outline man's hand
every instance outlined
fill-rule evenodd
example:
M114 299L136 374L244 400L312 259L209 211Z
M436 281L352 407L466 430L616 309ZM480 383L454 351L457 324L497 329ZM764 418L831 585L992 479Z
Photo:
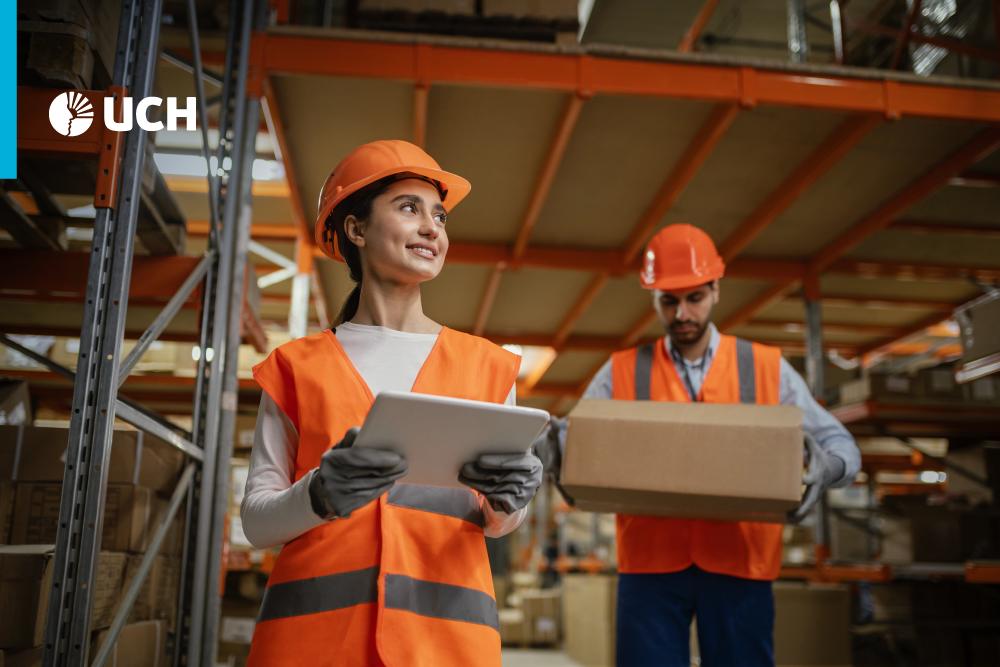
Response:
M789 520L792 524L801 522L819 501L826 490L843 476L845 469L845 464L840 458L828 453L820 447L812 437L807 434L805 440L808 453L808 467L803 478L806 489L800 506L789 513Z

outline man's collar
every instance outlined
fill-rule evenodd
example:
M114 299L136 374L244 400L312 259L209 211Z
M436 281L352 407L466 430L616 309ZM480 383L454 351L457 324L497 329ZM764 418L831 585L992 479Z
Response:
M709 342L705 355L707 361L712 360L721 340L721 336L717 328L712 322L708 324ZM679 361L683 359L681 353L673 347L669 334L663 338L666 351L672 360Z

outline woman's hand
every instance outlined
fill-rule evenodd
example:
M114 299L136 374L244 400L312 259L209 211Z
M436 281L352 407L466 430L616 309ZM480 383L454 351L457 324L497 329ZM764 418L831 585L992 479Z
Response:
M460 482L483 494L493 509L510 514L526 506L534 496L542 481L542 462L532 453L522 454L483 454L476 461L464 464L458 478Z
M408 467L404 458L393 451L366 447L355 449L352 446L359 429L352 427L338 444L323 454L320 465L313 473L309 486L309 492L314 512L323 519L346 518L355 510L369 503L391 488L395 481L406 474Z

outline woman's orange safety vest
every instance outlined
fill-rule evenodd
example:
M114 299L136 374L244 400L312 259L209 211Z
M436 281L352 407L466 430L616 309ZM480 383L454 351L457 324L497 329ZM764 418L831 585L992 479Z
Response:
M259 667L287 666L432 666L501 665L497 609L485 544L480 498L473 490L440 488L396 483L389 492L343 519L328 521L283 546L267 585L253 638L248 665ZM348 428L362 424L375 399L331 330L283 344L253 370L255 379L297 427L299 440L295 466L296 481L318 466L323 453L343 437ZM415 380L413 392L503 403L516 379L520 358L481 338L444 328Z
M619 571L623 573L669 573L683 570L693 565L710 572L757 580L775 580L779 574L782 551L782 528L780 524L679 519L619 514L617 518L617 535ZM738 403L779 404L781 350L723 335L697 400L712 403ZM661 339L653 343L612 354L613 398L624 400L646 400L690 402L691 398Z

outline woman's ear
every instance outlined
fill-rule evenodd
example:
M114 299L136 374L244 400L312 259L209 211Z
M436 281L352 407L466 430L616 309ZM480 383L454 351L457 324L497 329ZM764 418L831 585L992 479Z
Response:
M365 244L364 231L365 233L364 225L357 217L352 214L347 216L344 221L344 229L348 239L355 245L362 248Z

